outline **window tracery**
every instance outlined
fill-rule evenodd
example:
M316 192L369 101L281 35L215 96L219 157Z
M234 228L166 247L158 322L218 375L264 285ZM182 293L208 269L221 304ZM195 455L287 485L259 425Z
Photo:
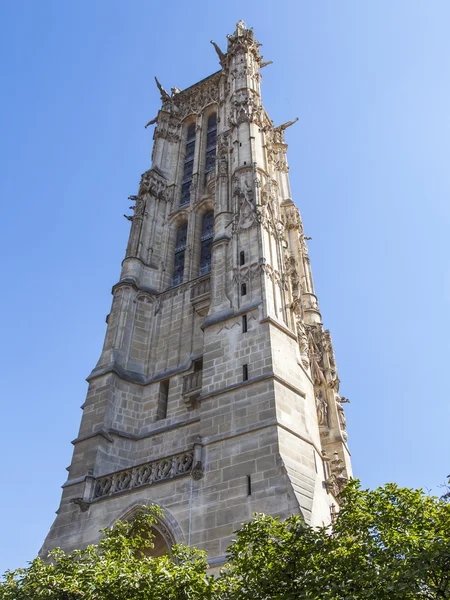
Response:
M178 228L176 236L174 258L174 266L172 278L172 285L174 286L179 284L183 282L185 262L185 256L187 241L187 222L186 222Z
M206 150L205 167L205 174L206 174L213 170L215 166L216 149L217 133L217 114L213 113L208 117L207 126Z
M183 173L183 177L181 187L181 192L180 207L188 205L190 202L191 188L193 173L196 136L196 130L195 123L192 123L188 126L187 133L184 162Z

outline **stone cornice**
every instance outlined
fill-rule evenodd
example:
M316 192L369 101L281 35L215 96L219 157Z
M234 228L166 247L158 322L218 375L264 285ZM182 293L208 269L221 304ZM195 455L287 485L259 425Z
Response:
M294 332L289 329L284 325L280 323L271 317L267 317L263 318L260 322L261 323L266 323L266 322L272 325L277 328L290 337L296 341L297 341L297 336Z
M140 441L161 433L179 428L196 423L200 421L200 417L196 416L188 419L181 418L177 421L162 426L156 427L141 434L130 434L130 433L114 429L94 431L90 434L78 437L71 442L73 445L100 435L104 437L111 443L114 441L113 436L135 441ZM73 481L78 484L78 479ZM69 485L68 482L64 485Z
M179 366L156 373L150 377L145 376L139 373L125 369L115 362L98 369L94 369L86 379L86 381L90 382L96 378L110 373L114 373L121 379L144 386L173 376L189 369L194 361L201 357L201 355L192 355L186 362Z
M276 374L272 370L262 375L249 379L246 381L241 381L207 393L200 395L198 399L200 401L205 400L211 397L227 393L231 391L259 383L271 379L286 387L303 398L306 398L306 393Z
M245 314L258 307L262 304L261 300L258 300L241 308L237 310L231 308L209 316L205 319L204 323L200 326L203 331L207 327L211 326L241 315Z

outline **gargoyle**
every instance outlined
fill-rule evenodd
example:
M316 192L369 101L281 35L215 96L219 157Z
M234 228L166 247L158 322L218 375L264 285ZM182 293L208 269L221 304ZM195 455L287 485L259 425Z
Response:
M145 128L146 128L151 125L156 123L158 118L159 117L155 117L155 118L148 122L145 126Z
M212 39L210 42L213 45L220 60L221 61L223 61L226 57L226 55Z
M165 102L171 101L171 97L168 93L162 86L158 80L156 76L155 77L155 81L158 88L161 94L161 99L164 103Z

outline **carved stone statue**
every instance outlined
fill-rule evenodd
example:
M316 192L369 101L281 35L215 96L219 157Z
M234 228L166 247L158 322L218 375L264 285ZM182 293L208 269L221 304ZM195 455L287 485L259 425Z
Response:
M252 225L255 221L256 217L255 205L254 203L252 190L245 180L243 188L237 188L235 193L239 199L239 212L237 226L237 230L242 229L246 229Z
M320 391L316 397L316 407L319 425L328 426L328 406L326 401L323 397Z
M246 25L244 21L243 20L239 20L236 25L236 32L235 32L238 36L244 34L246 30Z
M300 355L301 355L302 363L305 368L308 368L310 363L309 360L309 346L308 339L305 328L303 322L299 316L296 320L297 326L298 340ZM299 307L300 305L299 299L297 300L296 303ZM328 408L325 403L325 411L327 412ZM317 397L316 399L316 406L317 404Z
M158 88L161 94L161 98L162 102L169 102L171 101L171 97L168 93L162 86L158 80L156 76L155 77L155 81Z
M337 406L338 412L339 422L342 429L342 430L346 431L346 419L345 414L340 402L337 402Z

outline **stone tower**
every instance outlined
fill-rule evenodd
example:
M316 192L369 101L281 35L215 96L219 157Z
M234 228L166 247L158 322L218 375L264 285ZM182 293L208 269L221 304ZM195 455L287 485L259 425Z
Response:
M88 378L89 388L58 515L43 546L42 554L56 545L69 550L99 541L99 529L127 517L144 504L157 503L166 514L156 529L157 553L176 541L206 549L212 564L221 564L233 531L256 512L281 515L300 514L312 526L329 522L337 502L336 495L351 472L345 420L330 333L322 326L300 214L291 197L286 156L285 131L294 121L276 127L263 108L260 92L261 69L265 66L253 33L241 20L233 35L229 35L226 54L212 41L220 61L220 70L183 91L173 87L170 94L158 83L162 105L155 122L152 167L143 174L134 203L129 240L119 282L115 285L104 345L98 363Z

